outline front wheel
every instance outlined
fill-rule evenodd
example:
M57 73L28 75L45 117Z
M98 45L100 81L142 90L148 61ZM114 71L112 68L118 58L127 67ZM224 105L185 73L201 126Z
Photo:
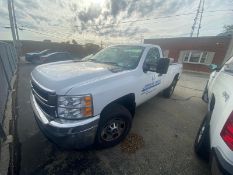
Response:
M121 142L127 135L131 128L132 120L132 116L128 110L123 106L118 104L114 104L110 106L105 110L104 110L101 116L98 129L97 130L96 140L95 142L97 147L100 148L105 148L113 146Z

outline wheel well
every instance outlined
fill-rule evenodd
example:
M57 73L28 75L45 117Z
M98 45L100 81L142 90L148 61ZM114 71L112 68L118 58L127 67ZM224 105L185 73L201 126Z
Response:
M209 111L212 112L214 110L215 102L215 97L216 96L212 95L211 100L209 107Z
M177 79L178 81L179 73L175 75L174 79Z
M131 93L131 94L126 95L119 98L110 103L106 106L104 108L101 113L102 114L104 110L106 110L110 105L111 107L111 105L116 103L121 105L125 107L127 109L128 109L132 116L133 117L135 113L136 104L135 101L135 94Z

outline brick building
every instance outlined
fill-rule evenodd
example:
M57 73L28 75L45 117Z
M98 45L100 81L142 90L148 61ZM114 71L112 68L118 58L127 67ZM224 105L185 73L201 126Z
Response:
M233 51L233 39L229 36L213 36L209 37L205 37L193 38L188 37L174 38L149 39L145 39L143 43L149 44L153 44L160 45L163 50L165 56L173 58L177 61L183 64L184 69L186 70L202 72L207 72L209 71L207 66L212 63L214 64L221 65L228 58L232 55Z

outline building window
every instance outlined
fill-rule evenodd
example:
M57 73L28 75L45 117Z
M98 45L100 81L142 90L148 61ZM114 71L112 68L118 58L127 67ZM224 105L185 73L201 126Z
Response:
M203 51L202 56L200 60L200 63L205 63L207 59L208 52L204 52Z
M187 62L189 59L190 52L185 52L184 61L185 62Z
M183 58L183 62L192 63L194 63L205 64L208 57L208 52L204 51L197 51L194 50L190 51L185 51L184 57Z

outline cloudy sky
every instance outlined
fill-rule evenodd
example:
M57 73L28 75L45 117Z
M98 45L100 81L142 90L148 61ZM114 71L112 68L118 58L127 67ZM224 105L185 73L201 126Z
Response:
M16 17L19 29L19 35L21 40L40 40L49 39L53 41L66 41L74 39L80 43L91 42L99 44L102 41L107 43L122 42L140 42L141 38L149 38L180 37L189 36L195 15L200 0L14 0ZM205 0L205 4L200 35L205 36L217 35L223 31L223 26L233 24L233 0ZM9 26L9 19L7 5L7 0L0 0L0 39L8 40L12 40L10 29L3 28Z

